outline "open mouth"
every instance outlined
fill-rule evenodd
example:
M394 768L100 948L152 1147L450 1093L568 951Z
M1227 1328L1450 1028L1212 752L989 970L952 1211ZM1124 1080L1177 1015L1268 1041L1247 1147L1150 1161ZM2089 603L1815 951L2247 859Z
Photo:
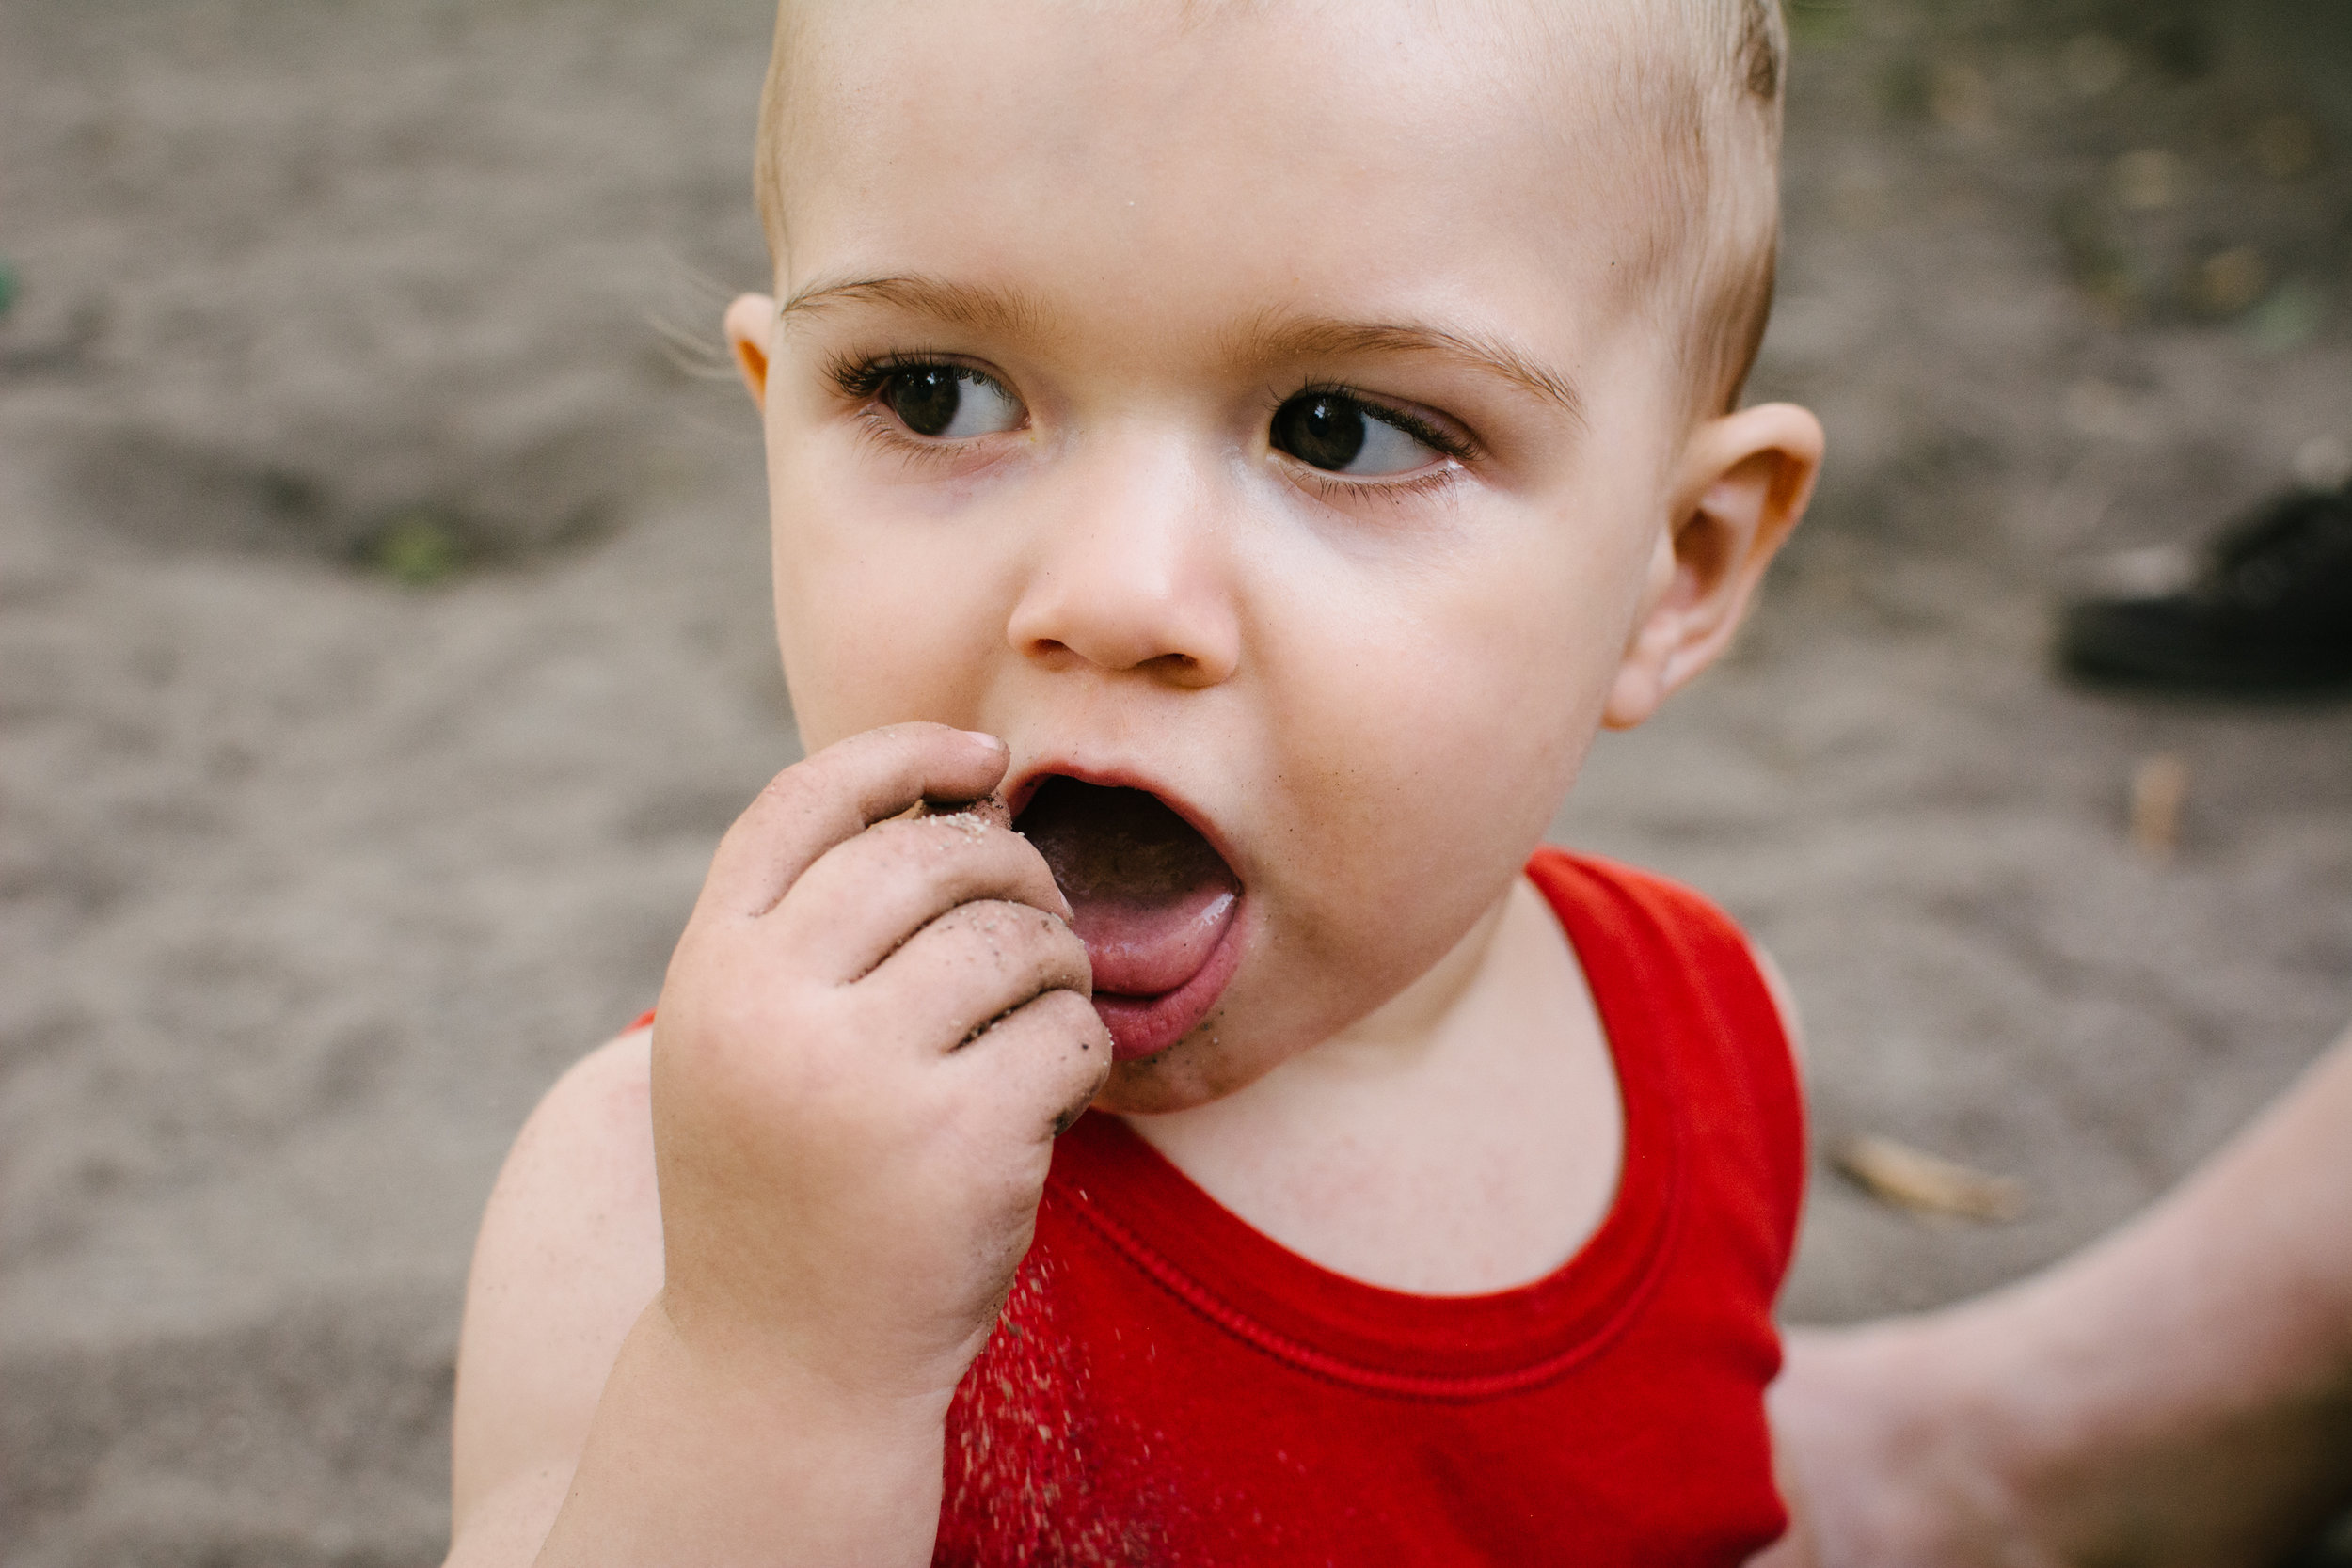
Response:
M1041 853L1073 911L1073 924L1090 956L1095 1006L1110 1033L1117 1060L1129 1060L1164 1051L1200 1022L1231 979L1239 957L1239 943L1230 940L1242 899L1242 882L1201 832L1155 796L1142 789L1099 785L1058 774L1041 784L1014 824Z

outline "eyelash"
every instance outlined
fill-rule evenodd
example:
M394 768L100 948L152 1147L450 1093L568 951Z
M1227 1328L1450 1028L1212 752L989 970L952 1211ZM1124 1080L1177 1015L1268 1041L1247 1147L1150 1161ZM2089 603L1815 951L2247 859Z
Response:
M962 370L986 374L954 356L942 353L920 351L895 353L863 360L848 356L834 357L825 367L825 373L845 397L861 401L874 397L891 377L905 372L926 370Z
M1443 494L1459 483L1465 470L1458 467L1447 467L1402 479L1378 477L1356 479L1311 468L1304 468L1308 484L1323 501L1335 505L1369 499L1395 505L1415 498Z
M1313 491L1328 503L1353 499L1373 499L1394 502L1448 490L1462 478L1462 467L1483 453L1476 438L1459 436L1416 418L1350 386L1335 382L1311 382L1268 405L1264 417L1269 422L1279 408L1298 396L1324 395L1347 398L1452 462L1454 466L1403 479L1381 478L1353 479L1300 465ZM862 359L845 356L834 358L824 372L844 398L869 404L892 376L905 372L934 369L977 370L965 361L946 354L913 350ZM869 408L866 409L867 433L908 455L938 451L945 443L910 433L897 420Z

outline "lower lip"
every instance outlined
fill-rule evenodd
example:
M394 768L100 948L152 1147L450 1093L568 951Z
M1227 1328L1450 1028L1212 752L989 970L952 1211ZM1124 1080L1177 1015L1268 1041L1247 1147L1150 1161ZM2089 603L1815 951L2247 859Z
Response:
M1136 996L1096 991L1091 1001L1112 1037L1114 1062L1128 1062L1159 1053L1179 1041L1208 1015L1235 974L1243 950L1238 936L1245 899L1236 899L1216 944L1193 976L1181 985L1156 995Z

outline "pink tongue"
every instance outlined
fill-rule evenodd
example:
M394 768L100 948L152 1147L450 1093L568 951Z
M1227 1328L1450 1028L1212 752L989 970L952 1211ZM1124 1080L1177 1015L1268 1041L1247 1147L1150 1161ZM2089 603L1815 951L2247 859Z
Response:
M1152 905L1103 899L1073 900L1074 927L1087 946L1097 993L1151 997L1178 989L1200 970L1214 948L1233 908L1234 895L1226 889L1201 889L1167 904Z
M1041 852L1073 910L1074 927L1089 950L1097 993L1152 997L1179 988L1200 972L1214 950L1236 905L1240 882L1201 835L1156 798L1142 790L1097 786L1060 777L1046 781L1023 814L1018 828Z

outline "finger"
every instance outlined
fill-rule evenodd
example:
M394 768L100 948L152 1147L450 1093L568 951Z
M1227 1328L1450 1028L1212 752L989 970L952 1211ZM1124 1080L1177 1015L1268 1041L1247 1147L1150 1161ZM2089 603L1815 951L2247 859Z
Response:
M927 800L974 800L987 795L1003 777L1010 753L995 737L930 723L906 723L870 731L836 743L776 775L723 837L706 882L703 903L739 915L758 916L770 911L812 862L834 846Z
M1067 1129L1099 1094L1112 1069L1110 1036L1090 1004L1073 990L1056 990L1042 994L995 1022L942 1065L942 1069L959 1077L958 1090L995 1122L1044 1142Z
M1090 969L1084 945L1065 923L1025 904L989 900L959 904L917 931L856 987L867 1005L898 1022L891 1032L936 1053L955 1051L984 1034L993 1023L1048 991L1067 990L1085 1001L1090 989Z
M804 974L827 983L845 983L867 974L916 932L954 909L976 900L997 900L1043 911L1066 923L1070 911L1041 854L1025 839L1006 829L989 826L976 816L950 816L883 822L820 856L801 877L772 914L777 941Z

